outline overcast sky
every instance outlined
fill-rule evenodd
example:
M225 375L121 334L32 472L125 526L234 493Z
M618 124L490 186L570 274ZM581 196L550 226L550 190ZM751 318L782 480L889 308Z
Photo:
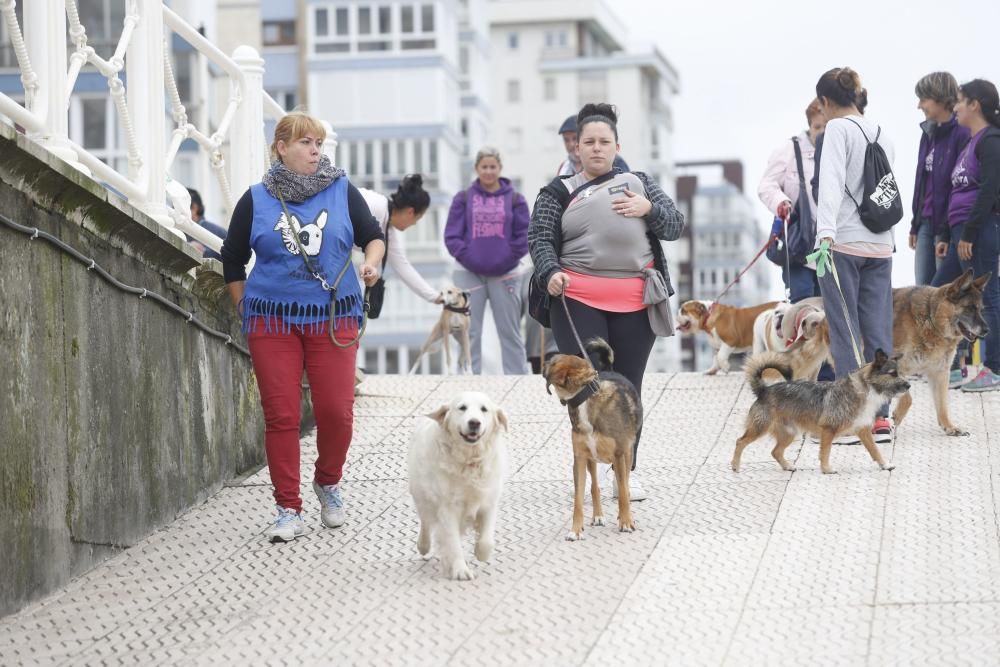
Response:
M927 72L950 70L960 83L980 76L1000 84L1000 0L933 2L926 0L843 0L823 3L786 0L720 1L706 0L609 0L609 5L621 16L637 41L654 42L681 74L681 92L675 103L675 159L739 158L745 166L746 190L757 206L762 225L771 220L756 196L756 187L771 151L789 137L805 128L804 109L814 96L816 79L830 67L849 66L858 71L869 94L868 116L880 124L897 149L894 167L906 205L907 216L896 228L898 252L894 262L894 286L913 284L913 257L906 240L922 114L916 107L914 83Z

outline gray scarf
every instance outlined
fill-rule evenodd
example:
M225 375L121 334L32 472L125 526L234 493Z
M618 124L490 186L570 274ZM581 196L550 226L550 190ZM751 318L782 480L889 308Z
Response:
M285 201L293 203L301 203L326 188L336 179L345 175L345 171L332 165L328 156L322 155L316 173L309 176L298 174L287 168L281 160L275 161L263 177L263 185L272 196L283 197Z

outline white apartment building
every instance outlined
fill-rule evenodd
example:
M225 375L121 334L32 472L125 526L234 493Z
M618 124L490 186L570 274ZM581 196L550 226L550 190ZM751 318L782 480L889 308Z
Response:
M567 157L558 130L563 121L589 102L610 102L618 107L621 152L631 169L645 171L656 179L669 195L674 192L672 103L679 89L679 75L667 59L654 47L632 47L625 26L605 0L495 0L489 3L491 58L503 66L491 68L493 122L489 139L502 153L505 173L531 203L540 188L553 178L560 162ZM658 340L650 360L649 371L669 371L678 369L679 346L676 338ZM676 244L664 243L668 265L675 265Z

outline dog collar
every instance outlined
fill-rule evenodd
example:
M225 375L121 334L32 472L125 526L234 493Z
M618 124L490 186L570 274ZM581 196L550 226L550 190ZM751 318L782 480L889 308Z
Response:
M470 315L472 309L468 306L461 308L445 304L444 307L445 310L465 315Z
M568 400L559 400L564 405L575 408L580 406L599 391L600 387L598 379L594 379L587 384L582 390Z
M705 315L701 318L700 323L700 328L707 333L708 329L707 324L708 320L711 315L716 304L717 303L713 302L706 311Z

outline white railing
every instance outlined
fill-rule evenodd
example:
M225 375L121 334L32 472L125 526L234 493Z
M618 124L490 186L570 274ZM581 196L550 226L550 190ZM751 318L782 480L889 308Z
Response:
M200 182L183 184L172 176L181 143L190 138L204 151L221 191L228 219L234 205L234 197L259 180L270 163L265 136L265 117L275 121L286 113L263 89L264 62L254 47L240 46L229 57L159 0L125 0L126 12L120 38L111 59L102 59L88 43L87 33L79 18L75 0L24 0L22 26L17 23L15 0L0 0L0 11L15 52L25 93L23 105L0 92L0 113L24 129L28 137L79 170L123 194L135 206L181 238L184 233L217 252L222 240L190 220L190 197L185 186L206 186ZM90 65L106 79L126 141L128 173L123 175L69 138L69 103L75 83L83 68ZM206 118L198 128L189 117L178 91L169 45L169 33L179 36L203 56L199 59L206 78L212 65L229 80L229 98L224 112L212 131ZM332 160L337 136L325 122L328 134L326 149ZM75 49L67 59L67 35ZM166 110L168 103L173 129L169 131ZM119 77L124 69L127 86Z

